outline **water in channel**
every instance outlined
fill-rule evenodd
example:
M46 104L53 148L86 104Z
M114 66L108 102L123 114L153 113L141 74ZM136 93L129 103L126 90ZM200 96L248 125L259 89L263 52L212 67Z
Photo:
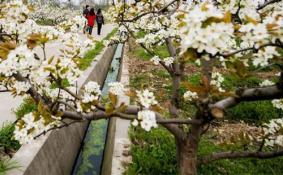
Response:
M101 174L101 170L103 159L104 149L107 137L107 132L108 124L109 120L99 120L97 121L90 122L89 126L86 132L87 132L84 139L79 155L74 165L74 169L72 175L97 175ZM107 74L102 91L102 96L107 95L109 87L108 83L117 81L119 74L120 64L123 52L123 44L118 44L112 61Z

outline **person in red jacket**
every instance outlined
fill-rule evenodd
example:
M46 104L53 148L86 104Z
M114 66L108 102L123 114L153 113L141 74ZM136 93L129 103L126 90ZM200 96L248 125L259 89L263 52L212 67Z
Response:
M88 25L87 28L87 32L91 35L92 35L92 31L95 23L96 16L94 11L94 7L93 9L92 7L87 16Z

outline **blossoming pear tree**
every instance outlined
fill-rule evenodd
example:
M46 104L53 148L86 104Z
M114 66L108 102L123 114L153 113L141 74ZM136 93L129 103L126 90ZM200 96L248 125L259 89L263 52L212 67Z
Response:
M73 123L89 120L107 119L111 117L118 117L131 120L133 125L149 131L159 125L163 126L175 137L180 174L189 175L197 174L197 165L209 163L216 160L253 157L258 158L270 158L283 155L283 119L274 119L262 126L262 134L254 138L247 134L239 139L259 147L258 151L226 152L218 152L201 157L197 155L199 141L213 121L225 118L225 110L245 101L271 100L275 108L283 109L283 74L274 75L276 82L264 81L258 87L250 88L238 88L233 92L228 92L223 85L224 77L219 70L244 76L251 73L254 68L278 66L282 72L283 26L282 0L232 0L228 1L220 0L184 2L180 0L143 0L130 5L120 1L110 8L109 12L115 22L119 24L120 35L115 39L120 42L126 42L131 37L152 56L152 63L160 65L170 74L172 81L171 105L168 110L160 106L153 93L146 89L133 92L128 90L119 82L111 83L107 100L101 100L101 87L95 82L90 81L83 88L82 94L77 93L76 82L82 72L78 66L86 50L93 46L93 42L89 40L82 42L79 38L78 32L84 24L84 17L76 17L53 27L47 26L40 26L33 21L29 17L31 7L23 1L15 0L0 4L0 84L5 88L1 92L11 91L14 96L28 96L34 99L38 108L17 121L15 133L15 137L21 144L25 144L49 131L67 126ZM189 73L184 70L189 63L193 63L201 67L201 85L195 86L181 78ZM55 41L62 42L61 56L39 57L34 50L40 47L44 54L46 44ZM181 104L184 100L197 108L197 112L190 118L181 112ZM134 98L137 105L127 105L119 102L118 95L128 95ZM159 45L166 45L171 57L164 58L159 55L154 48ZM181 83L186 84L187 92L180 94ZM265 153L263 147L268 147L270 151Z
M34 0L29 3L33 6L33 8L29 16L30 16L31 19L35 21L45 21L52 25L56 25L62 22L72 18L80 13L81 12L75 9L71 9L70 7L60 6L60 4L58 1L52 0L46 1L38 0Z

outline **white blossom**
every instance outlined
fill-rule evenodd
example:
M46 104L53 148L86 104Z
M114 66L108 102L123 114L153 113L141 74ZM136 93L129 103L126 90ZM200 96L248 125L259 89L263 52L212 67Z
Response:
M268 46L263 49L259 50L258 53L254 54L255 56L255 58L253 60L253 65L256 66L266 66L268 65L270 60L275 56L279 56L281 55L277 52L275 47Z
M218 9L211 4L206 3L202 3L202 4L194 6L194 9L188 9L188 13L186 14L185 21L186 25L181 29L183 34L182 38L187 38L182 40L181 45L182 43L182 50L185 51L189 48L197 49L197 51L201 53L201 52L205 51L210 54L214 55L218 52L228 51L232 47L226 43L231 42L234 36L234 31L232 23L226 23L222 22L214 23L214 22L207 26L203 28L203 23L209 18L222 18L224 13L224 12Z
M139 102L143 107L148 108L153 105L156 105L157 104L157 100L156 102L155 97L153 93L146 89L147 90L141 91L137 91L137 95Z
M188 91L183 95L183 96L186 101L190 101L194 100L198 98L198 94L196 92Z
M50 116L50 120L47 121L43 116L36 116L32 113L27 113L29 114L24 115L18 123L16 124L14 134L15 139L19 141L21 145L22 144L26 144L33 140L35 136L37 136L42 133L45 132L52 127L61 125L59 121L62 119L60 117Z
M275 83L269 80L265 80L259 85L262 87L267 86L271 86L275 84Z
M137 127L139 123L138 120L134 119L132 123L132 125L136 127L136 125Z
M272 100L272 103L275 108L283 110L283 99L274 99L276 100Z
M195 63L197 66L201 66L201 62L200 59L197 59L195 62Z
M151 58L151 60L155 65L159 65L159 62L162 60L157 56L155 56Z
M164 59L165 64L166 66L170 66L172 63L173 65L174 59L173 57L168 57Z
M124 85L122 83L118 82L112 82L107 85L111 88L109 88L109 92L115 95L124 95L125 89Z
M153 111L145 110L143 111L139 111L138 114L138 119L141 120L140 124L143 129L150 132L151 128L156 128L157 126L155 113Z
M212 79L210 83L212 85L216 86L220 92L224 92L226 91L222 88L222 84L224 81L224 77L222 76L223 75L217 72L213 72L212 75L211 79L212 77Z
M281 118L279 119L273 119L269 121L270 122L265 124L263 129L265 138L265 144L266 146L270 146L272 147L277 145L278 146L283 147L283 133L279 130L282 130L283 126L283 119Z
M84 87L84 92L82 98L82 103L90 103L99 99L99 97L101 94L100 86L99 86L97 82L89 81Z

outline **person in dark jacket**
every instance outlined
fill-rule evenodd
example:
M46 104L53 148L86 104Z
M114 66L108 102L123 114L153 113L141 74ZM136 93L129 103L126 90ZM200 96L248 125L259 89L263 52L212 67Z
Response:
M104 18L102 14L101 9L98 9L96 17L97 27L97 34L100 35L101 33L102 25L104 25Z
M95 23L96 16L94 11L94 7L93 9L92 7L88 15L87 16L87 23L88 21L87 32L91 35L92 35L92 31Z
M83 11L83 15L87 20L87 16L89 13L89 5L86 5L85 9ZM83 29L83 33L85 33L87 29L87 24L86 22Z
M89 12L89 5L86 5L85 9L83 11L83 16L86 18Z

